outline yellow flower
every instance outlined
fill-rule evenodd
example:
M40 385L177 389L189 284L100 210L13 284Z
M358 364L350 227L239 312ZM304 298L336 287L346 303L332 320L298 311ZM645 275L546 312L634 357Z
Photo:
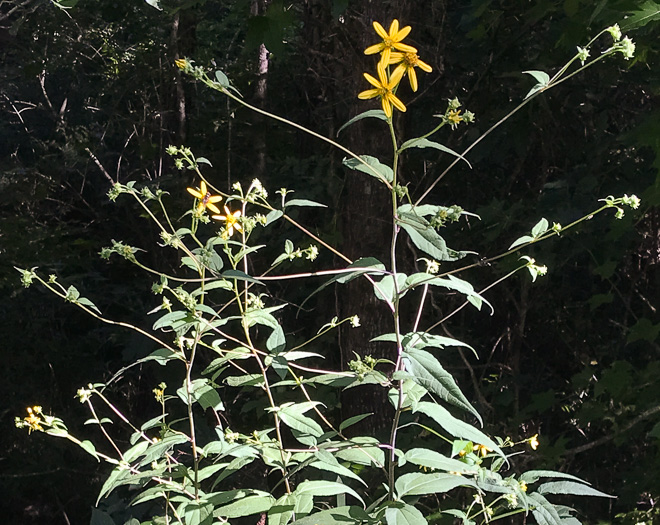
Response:
M392 52L389 61L390 64L399 64L396 69L402 68L404 73L408 75L409 80L412 90L416 92L418 88L417 78L416 73L414 68L417 67L428 73L432 73L432 67L426 63L420 60L416 53L408 53Z
M463 117L461 116L460 115L461 110L450 110L447 115L446 119L450 124L452 128L453 128L463 121Z
M530 445L533 450L537 450L538 446L539 446L538 435L539 434L536 434L530 438L529 439L528 441Z
M186 59L184 58L182 59L177 59L175 60L175 64L180 70L184 70L186 67L188 63Z
M389 63L392 48L407 53L416 53L417 49L411 46L400 43L411 31L411 26L407 26L400 30L398 20L394 19L390 26L389 33L385 31L382 25L377 22L373 23L374 30L384 41L368 47L364 52L367 55L375 54L381 52L382 55L380 63L384 66Z
M27 407L28 416L23 419L28 427L28 432L30 433L34 430L43 431L43 427L41 426L42 420L40 416L42 410L40 406L33 407Z
M522 481L519 482L520 488L523 492L526 492L528 489L527 484L523 481Z
M207 208L214 213L220 213L220 211L214 203L218 202L222 200L222 196L216 195L212 195L208 192L206 183L202 180L200 184L200 189L187 188L187 191L197 199L199 200L197 207L197 211L200 212Z
M473 445L473 451L481 454L482 457L486 457L488 453L493 451L493 450L484 445L477 444L479 445Z
M379 63L377 68L378 72L379 80L368 74L364 73L366 80L375 87L357 94L359 99L365 100L377 97L381 97L382 108L388 118L392 117L392 105L402 112L406 112L406 107L395 95L393 91L398 85L403 75L404 70L395 70L388 81L383 63Z
M224 205L224 210L226 215L213 215L212 217L213 219L225 221L226 233L227 238L233 235L235 229L242 232L242 227L238 220L241 215L241 211L238 210L232 214L228 208Z

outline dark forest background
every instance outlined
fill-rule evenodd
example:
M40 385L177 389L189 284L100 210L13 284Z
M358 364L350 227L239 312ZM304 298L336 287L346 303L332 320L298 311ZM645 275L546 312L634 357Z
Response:
M379 255L390 226L382 222L377 183L342 168L340 155L325 144L280 125L259 118L180 74L173 61L184 56L211 70L221 69L249 101L331 137L351 117L377 104L357 100L356 94L367 87L361 73L373 70L373 60L361 51L376 39L370 24L375 19L387 27L394 17L414 28L408 40L434 71L420 74L420 91L404 93L409 112L396 116L398 128L409 138L425 133L454 96L476 114L477 122L437 138L459 152L519 103L534 83L522 70L555 71L602 28L618 22L638 45L634 60L609 59L535 100L469 154L473 169L461 164L433 190L433 203L458 204L483 219L459 222L444 233L451 247L477 251L482 258L498 254L542 218L566 224L596 208L598 198L636 193L643 205L622 219L600 216L566 235L525 251L551 270L533 285L525 274L486 294L495 315L464 310L446 326L451 334L478 349L480 360L448 353L447 365L484 417L490 432L519 439L539 432L541 447L533 457L534 467L572 472L619 499L579 502L585 523L624 523L649 520L660 499L660 106L660 24L642 16L658 12L660 5L651 0L470 0L271 0L61 0L1 0L0 11L0 336L3 374L0 385L0 511L3 524L87 524L107 467L64 442L14 429L14 418L36 403L62 418L77 435L94 437L74 393L89 382L106 380L123 366L153 351L151 342L96 322L37 288L23 289L15 266L57 274L62 282L75 285L109 317L151 325L144 313L155 307L150 281L124 261L102 262L97 253L114 238L146 249L145 260L160 268L173 264L152 248L155 233L127 199L111 204L106 197L112 183L134 180L169 191L172 210L186 211L191 172L176 170L165 151L168 145L185 145L214 164L204 172L220 188L259 177L272 194L282 186L297 191L296 196L326 202L334 212L300 214L299 219L351 257ZM333 363L380 351L369 344L383 318L358 283L306 308L307 318L364 313L361 330L346 331L319 350ZM154 409L151 391L166 374L155 365L128 372L117 386L117 403L140 420L147 420ZM450 163L448 157L427 151L406 158L401 172L414 198ZM376 124L362 120L339 138L355 152L380 156L388 144ZM505 274L517 259L513 256L464 276L479 289ZM342 409L359 411L380 401L367 394L343 400ZM436 295L433 313L439 318L451 309L452 298ZM115 496L101 504L105 509L127 505ZM280 287L269 292L295 298L297 290ZM339 264L328 255L321 255L320 266ZM305 241L297 233L283 230L293 241Z

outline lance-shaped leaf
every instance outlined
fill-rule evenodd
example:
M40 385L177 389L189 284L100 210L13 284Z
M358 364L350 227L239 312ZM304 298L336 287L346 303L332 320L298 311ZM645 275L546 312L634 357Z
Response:
M477 484L473 481L458 475L443 473L411 473L403 475L396 480L395 487L398 497L402 498L406 496L416 496L437 493L444 493L460 486L469 486L477 488Z
M355 506L342 506L318 512L294 521L292 525L357 525L361 523L371 521L370 516L361 507Z
M574 481L556 481L552 482L548 482L541 485L536 489L539 494L563 494L600 497L615 498L615 497L597 490L585 484L573 482Z
M478 472L479 468L477 465L470 465L456 459L450 458L432 450L421 448L416 448L407 451L404 456L407 461L420 466L448 472L456 472L464 474Z
M528 496L531 501L533 515L539 525L562 525L562 519L559 515L555 506L541 495L537 493L533 493Z
M426 351L415 349L410 349L403 352L403 356L405 367L415 381L430 392L438 396L445 401L471 413L483 424L480 416L461 391L451 374L447 372L433 355ZM425 403L419 403L420 406Z
M281 420L288 426L302 433L316 437L320 437L323 433L321 426L314 420L304 415L308 411L313 409L320 402L303 402L303 403L283 405L277 413Z
M305 481L299 484L295 491L296 494L301 495L308 494L315 497L320 496L324 497L329 496L335 496L339 494L349 494L353 496L357 499L364 505L364 501L362 499L353 489L342 483L322 480L314 480L310 481Z
M337 136L346 128L356 122L361 120L365 118L376 118L387 122L387 117L383 110L379 109L377 110L369 110L357 115L351 119L341 126L337 132Z
M360 155L359 159L353 158L344 158L342 163L350 169L360 171L378 179L391 183L393 180L393 173L392 168L382 163L375 157L367 155Z
M398 214L397 223L407 232L415 246L438 261L454 261L465 257L469 252L459 252L448 248L444 240L423 216L413 213L405 213L403 212Z
M465 295L467 300L479 310L480 310L483 303L488 305L492 313L494 310L491 304L474 290L473 286L468 282L451 275L444 277L439 277L423 272L410 275L407 279L404 290L410 289L420 285L427 284L433 286L438 286L457 291Z
M529 70L522 73L531 75L536 81L537 79L537 84L529 91L525 97L525 99L540 91L544 89L548 86L550 79L549 75L542 71L533 70Z
M501 456L505 457L504 453L494 441L483 432L471 425L454 417L452 414L439 404L428 402L419 402L416 412L420 412L430 417L452 436L462 439L468 440L483 445L492 450Z
M471 169L472 167L468 161L463 156L451 149L437 142L431 141L425 138L413 138L403 143L399 149L399 152L412 147L419 148L431 148L436 149L449 154L458 158L466 162Z

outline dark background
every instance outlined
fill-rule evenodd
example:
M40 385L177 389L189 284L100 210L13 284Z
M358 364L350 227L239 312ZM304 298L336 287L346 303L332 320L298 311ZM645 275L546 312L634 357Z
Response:
M455 95L477 116L476 124L437 136L437 140L460 151L522 100L534 81L520 72L531 69L554 72L598 31L616 22L637 26L628 33L638 46L633 60L609 59L535 100L471 152L472 171L460 163L433 192L429 202L458 205L482 217L453 225L443 233L452 248L477 251L481 257L495 256L542 218L566 224L596 208L599 198L635 193L643 199L641 208L618 221L604 214L559 238L524 251L551 270L534 284L523 274L486 294L496 314L464 310L446 325L452 336L468 342L479 351L480 361L448 355L448 366L483 415L490 432L518 440L540 432L541 448L523 468L551 468L576 474L619 499L580 502L584 522L625 522L615 514L652 510L660 496L660 332L658 264L660 260L660 193L659 24L637 22L660 7L652 1L447 1L291 0L163 1L161 12L140 0L81 0L69 11L43 0L0 1L0 336L4 374L0 386L0 509L6 523L87 523L107 468L72 446L39 433L28 435L14 428L13 418L35 403L63 418L77 436L95 438L74 392L91 381L108 379L116 370L155 349L149 341L95 322L36 287L24 290L14 266L57 274L64 284L74 284L110 318L151 325L144 313L156 306L150 281L124 261L102 262L97 253L114 238L145 249L142 260L162 270L177 264L155 246L155 233L126 198L111 205L106 196L112 181L137 181L170 191L171 210L183 213L190 203L184 188L192 184L191 172L175 170L164 150L169 144L185 144L214 164L204 172L220 188L259 177L272 194L281 186L296 190L296 196L328 203L331 211L299 214L298 219L353 258L379 254L390 229L383 217L379 189L372 179L342 170L341 156L323 143L247 112L222 96L181 76L173 61L184 56L209 69L222 69L249 101L331 137L347 119L378 104L356 100L357 93L367 87L361 72L373 70L373 60L361 51L377 39L370 25L375 19L387 28L393 17L414 28L407 40L433 68L431 75L419 71L419 92L399 91L409 110L395 120L406 139L427 132ZM308 319L362 314L362 329L342 332L341 343L327 341L324 354L337 364L359 353L379 353L367 341L385 330L370 296L357 284L309 306ZM118 386L116 402L129 414L143 421L155 414L150 392L163 378L163 371L146 366L126 375ZM402 176L414 199L448 165L448 157L422 149L403 160ZM386 158L388 145L379 125L363 121L339 137L352 150ZM463 275L480 289L506 273L517 261L513 257ZM428 324L449 311L453 301L438 293ZM270 290L281 298L305 298L294 286ZM263 42L270 52L267 72L259 74L259 48ZM280 237L306 242L299 233L282 228ZM320 256L319 268L338 264L327 253ZM379 401L364 394L356 412ZM596 45L593 56L612 42L607 34ZM112 498L104 508L126 503Z

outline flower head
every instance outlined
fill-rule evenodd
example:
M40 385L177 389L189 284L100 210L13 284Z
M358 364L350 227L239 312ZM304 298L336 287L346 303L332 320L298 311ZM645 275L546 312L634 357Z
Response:
M415 66L428 73L432 73L432 67L418 58L418 54L407 52L408 53L392 52L390 55L389 64L399 64L396 69L403 68L403 73L407 75L409 79L410 85L413 91L417 91L418 87L417 78L415 70Z
M538 446L539 446L538 435L539 434L535 434L535 435L528 439L530 446L533 450L537 450Z
M619 50L623 55L625 60L628 60L634 56L635 49L635 45L633 41L628 37L624 37L617 45Z
M401 43L401 41L411 32L411 26L407 26L399 30L399 23L397 19L394 19L391 24L388 33L380 23L374 21L373 26L375 31L383 40L379 43L368 47L364 52L367 55L382 53L380 64L386 66L390 60L390 55L393 49L401 51L405 53L416 53L417 49L411 46Z
M393 106L404 113L406 111L406 107L396 96L393 91L398 85L402 77L405 69L396 69L388 80L384 65L380 62L377 68L379 79L377 79L367 73L363 73L366 79L374 88L362 92L358 94L358 98L364 100L380 97L383 110L388 118L392 118Z
M197 199L199 200L196 210L201 213L206 207L214 213L219 214L221 210L214 204L222 200L222 196L216 195L211 195L208 191L206 183L202 179L199 190L188 187L187 191Z
M614 25L607 28L607 30L613 38L614 42L618 42L621 38L622 37L622 33L620 28L618 24L614 24Z
M232 236L235 230L242 231L242 226L239 221L239 217L242 215L240 210L231 213L227 206L224 206L225 215L213 215L212 218L216 220L220 220L225 222L225 234L227 238Z
M462 110L458 110L452 109L447 113L446 118L447 122L449 123L452 128L454 128L463 121L463 117L460 115L461 111Z
M479 454L481 454L482 457L486 457L488 453L493 451L494 450L482 444L478 444L473 446L473 451Z
M583 66L585 62L590 55L589 49L587 48L583 48L578 46L577 49L578 51L577 56L580 61Z
M35 406L33 407L27 407L28 416L23 419L23 426L28 427L28 432L30 433L35 430L40 431L44 431L43 427L40 425L45 422L41 419L42 411L42 406Z

